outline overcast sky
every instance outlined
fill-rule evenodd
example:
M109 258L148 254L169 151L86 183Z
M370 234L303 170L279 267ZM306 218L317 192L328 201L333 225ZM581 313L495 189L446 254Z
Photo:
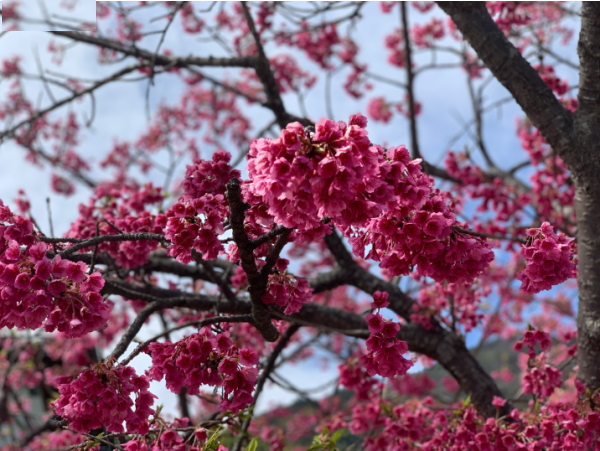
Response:
M416 96L423 106L418 122L421 151L429 162L440 164L451 139L462 127L462 122L472 118L464 72L459 69L426 72L417 79ZM83 133L80 149L90 162L98 162L110 149L114 139L134 141L148 125L145 110L147 81L135 83L113 83L99 89L96 94L95 118L91 127ZM64 233L77 215L77 203L86 201L89 191L79 185L75 196L68 198L49 192L49 170L37 168L24 161L25 151L11 142L0 145L0 199L11 205L19 188L25 189L31 200L33 215L43 229L49 227L45 199L50 196L55 232ZM23 56L22 69L29 74L39 74L35 54L37 54L42 68L87 79L98 79L132 63L131 59L113 67L97 65L97 50L83 43L69 49L61 67L51 64L52 55L46 50L50 39L62 44L68 41L53 37L48 32L6 32L0 39L0 61L15 54ZM364 19L358 26L356 35L364 53L359 54L359 60L371 63L369 70L393 78L404 80L403 72L387 65L388 52L383 45L385 35L398 25L398 11L384 17L375 11L380 5L373 3L365 6ZM487 115L484 133L491 151L506 168L524 159L525 155L520 148L515 132L515 119L523 114L515 103ZM382 95L398 101L404 94L399 89L380 84L363 99L355 100L345 95L342 86L345 77L337 77L332 85L334 120L347 120L350 114L366 111L367 99L375 95ZM175 21L162 47L170 49L176 55L197 54L201 56L222 55L217 48L180 33L179 21ZM390 124L382 125L370 120L368 128L371 142L390 145L409 144L407 121L396 115ZM318 386L337 375L335 364L325 371L313 360L310 365L289 367L281 371L302 388ZM177 103L184 88L183 83L175 83L175 76L159 74L150 91L150 108L153 112L159 102ZM313 91L305 100L311 119L316 120L325 116L324 85L321 80ZM75 102L58 110L53 117L63 117L70 108L89 119L91 112L91 100L87 97L81 102ZM296 396L271 387L258 404L262 408L273 402L287 402ZM24 86L30 99L42 98L42 106L50 100L39 82L24 80ZM77 0L75 9L63 12L88 20L93 9L89 0ZM486 103L506 96L508 91L493 81L487 91ZM253 114L257 131L272 119L267 112L256 110ZM294 113L300 114L295 97L288 95L283 98ZM576 74L562 67L558 69L560 76L569 77L571 84L577 83ZM568 48L559 48L573 61L577 60L574 41ZM156 36L139 45L142 49L154 50L158 40ZM58 11L59 0L43 0L50 11ZM5 97L10 81L1 81L0 86L0 101ZM58 99L69 96L67 91L52 87L53 94ZM414 9L409 8L411 21L424 20ZM201 143L200 148L204 157L209 157L212 149ZM468 139L461 139L451 147L461 151ZM102 30L115 27L112 21L101 21ZM284 49L267 48L269 55L284 53ZM139 371L144 365L144 357L134 360ZM156 8L142 14L149 18L157 15ZM34 11L37 0L23 0L32 7L28 11ZM165 396L165 405L173 404L175 396ZM214 73L237 73L233 70L213 70ZM159 28L161 21L151 25L147 29ZM438 62L446 57L438 54ZM417 64L424 61L417 55Z

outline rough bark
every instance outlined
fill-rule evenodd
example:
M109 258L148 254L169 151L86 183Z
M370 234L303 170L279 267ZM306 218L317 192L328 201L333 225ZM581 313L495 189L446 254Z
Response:
M567 163L573 174L576 186L575 206L577 218L578 258L578 277L579 299L577 325L578 323L578 376L593 391L600 388L600 193L600 4L585 1L582 8L582 23L578 46L578 53L580 60L579 106L575 114L575 138L576 144Z

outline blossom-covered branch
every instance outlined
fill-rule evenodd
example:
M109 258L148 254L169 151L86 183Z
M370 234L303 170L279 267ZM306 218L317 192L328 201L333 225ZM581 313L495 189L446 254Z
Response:
M230 220L232 228L233 237L238 247L242 266L246 274L249 284L249 292L252 303L252 314L255 321L255 325L265 340L272 342L278 338L279 333L270 320L270 315L269 310L264 303L262 298L266 291L268 271L264 273L257 269L253 252L255 247L248 237L244 229L244 212L250 207L242 201L239 181L234 178L227 183L227 194L230 210Z

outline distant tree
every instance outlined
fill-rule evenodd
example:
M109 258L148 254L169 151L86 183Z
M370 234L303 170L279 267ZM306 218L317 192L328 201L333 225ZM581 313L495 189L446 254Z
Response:
M0 361L3 370L0 418L4 423L2 449L253 450L259 445L279 449L303 435L316 433L311 450L337 449L342 434L370 450L598 450L600 365L600 12L598 3L510 2L439 2L402 3L382 2L379 10L366 2L285 3L99 2L97 31L55 31L48 47L58 66L79 47L97 51L98 73L114 68L108 76L90 81L54 72L24 73L21 54L2 61L0 72L9 89L0 105L0 142L19 144L32 164L51 166L53 191L69 196L79 187L92 193L69 228L60 238L36 222L24 191L12 207L0 201L0 326L6 327ZM148 97L152 87L167 81L182 92L180 100L147 107L150 127L134 142L119 140L96 165L80 143L84 116L60 108L89 96L92 113L85 125L91 126L102 86L124 81L124 91L140 85ZM462 153L449 150L442 166L430 161L419 140L419 113L436 105L421 105L415 93L420 74L431 71L463 70L472 104L472 118L463 131L473 139ZM323 349L339 367L338 386L354 392L350 400L334 395L318 402L318 413L277 409L253 422L255 403L269 381L308 397L276 373L280 366L304 361ZM526 115L516 125L524 162L509 167L514 157L484 138L485 113L507 100L516 101ZM516 341L521 375L504 370L488 375L474 355L484 342L496 338ZM384 145L367 132L367 116L345 111L343 123L332 112L366 97L366 115L373 121L397 125L396 114L406 117L409 140ZM406 374L417 359L426 366L436 361L453 376L443 382L450 396L432 398L433 381L423 374ZM354 33L362 20L378 15L381 25L397 22L383 43L361 42ZM180 417L172 418L161 409L149 382L162 380L179 399ZM307 109L305 100L310 91L324 86L325 120ZM485 104L484 89L497 79L511 96L493 104ZM577 62L554 42L571 40L575 21L580 21ZM168 32L193 38L194 46L170 50L162 47ZM520 394L502 394L495 380L522 377ZM26 97L25 79L39 80L48 101ZM557 74L561 64L579 72L577 89ZM389 57L385 75L371 69L383 66L372 46L384 46ZM152 360L144 373L131 366L145 352ZM384 96L368 94L373 85L401 88ZM465 341L475 330L484 331L473 353ZM333 101L336 86L342 85L349 99ZM33 400L38 400L44 414L36 418ZM424 55L431 55L431 63L416 63ZM60 87L67 97L52 95Z

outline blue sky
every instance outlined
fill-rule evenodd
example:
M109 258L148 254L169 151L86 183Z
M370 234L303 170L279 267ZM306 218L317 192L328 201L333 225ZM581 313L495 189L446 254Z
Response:
M52 22L78 27L81 22L96 23L96 4L95 0L20 0L19 13L24 17L31 20L31 22L23 22L19 29L23 31L69 30L70 28L58 26L51 27L41 22L48 17Z

